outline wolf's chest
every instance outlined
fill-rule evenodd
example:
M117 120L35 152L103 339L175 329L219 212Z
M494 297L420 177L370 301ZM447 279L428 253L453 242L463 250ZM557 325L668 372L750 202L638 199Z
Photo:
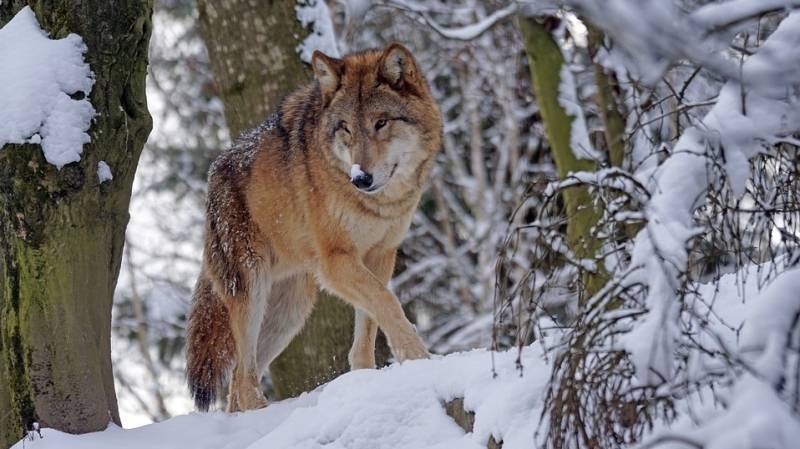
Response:
M345 227L350 238L355 245L362 253L376 247L393 248L399 247L407 232L413 211L406 216L388 218L379 218L349 217L346 222Z

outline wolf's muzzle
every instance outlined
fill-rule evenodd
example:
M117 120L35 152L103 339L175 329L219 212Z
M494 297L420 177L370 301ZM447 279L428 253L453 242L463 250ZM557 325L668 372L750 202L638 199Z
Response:
M362 172L357 176L353 177L351 181L358 189L363 190L368 190L372 187L373 181L373 177L370 173Z

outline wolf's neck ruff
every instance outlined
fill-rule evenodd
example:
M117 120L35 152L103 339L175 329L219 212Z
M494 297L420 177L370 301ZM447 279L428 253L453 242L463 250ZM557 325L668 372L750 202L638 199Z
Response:
M370 50L335 59L316 51L311 62L317 80L286 97L276 113L259 126L245 133L210 168L203 267L194 295L187 333L187 379L198 408L205 409L214 401L224 379L231 375L228 409L232 411L261 407L266 404L258 382L270 362L283 350L302 325L313 307L317 287L329 290L356 307L356 331L349 359L352 369L374 367L374 342L378 325L383 329L397 360L427 357L427 350L403 312L397 297L387 288L393 269L397 249L405 236L441 140L442 123L438 108L411 52L397 43L380 50Z

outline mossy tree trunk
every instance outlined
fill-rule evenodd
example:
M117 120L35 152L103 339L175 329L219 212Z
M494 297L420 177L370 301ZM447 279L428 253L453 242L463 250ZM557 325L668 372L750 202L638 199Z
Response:
M565 62L559 46L553 38L546 22L542 23L531 17L521 17L519 21L532 78L534 94L539 106L545 130L560 178L564 180L571 172L596 170L596 164L592 161L577 158L570 145L572 119L558 101L561 70ZM592 205L592 200L587 187L577 186L563 190L563 197L567 214L567 239L571 250L579 258L593 258L602 243L592 236L592 229L597 223L601 213ZM589 298L605 284L606 273L587 273L583 278L585 290L580 293L581 302Z
M153 0L84 1L56 0L48 2L31 2L39 23L55 39L74 32L82 37L88 48L85 57L97 79L89 98L97 113L89 132L92 141L84 146L82 159L59 170L45 161L39 145L7 145L0 149L0 380L0 447L9 447L36 423L72 433L102 430L111 422L120 423L114 387L110 353L111 307L121 260L132 183L139 156L152 125L145 98L145 79ZM8 22L27 2L16 0L0 3L0 26ZM99 184L96 166L102 159L112 168L114 180Z
M259 123L275 110L284 96L311 79L311 70L299 57L296 51L298 44L308 33L296 19L295 0L278 0L267 2L252 2L248 0L199 0L201 31L208 48L212 68L225 108L226 121L233 138L242 131ZM302 331L272 364L270 370L276 395L280 398L292 397L321 385L348 370L347 356L353 333L353 308L329 294L321 293L312 314Z

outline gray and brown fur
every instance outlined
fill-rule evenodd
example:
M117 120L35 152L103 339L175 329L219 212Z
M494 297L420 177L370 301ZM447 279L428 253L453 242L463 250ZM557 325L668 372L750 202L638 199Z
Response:
M197 283L187 331L187 378L197 407L204 410L210 407L227 376L231 375L228 399L228 411L246 410L267 405L258 382L271 361L288 345L312 310L318 286L327 289L352 304L356 310L355 338L348 358L353 369L374 367L374 343L378 325L382 328L397 360L427 357L429 353L404 314L397 297L387 288L394 266L396 251L405 236L441 140L442 125L439 110L412 54L400 44L392 44L382 50L370 50L335 59L316 51L311 62L317 80L286 97L275 116L242 136L210 168L203 269ZM350 165L358 164L375 178L369 189L358 189L350 182Z

